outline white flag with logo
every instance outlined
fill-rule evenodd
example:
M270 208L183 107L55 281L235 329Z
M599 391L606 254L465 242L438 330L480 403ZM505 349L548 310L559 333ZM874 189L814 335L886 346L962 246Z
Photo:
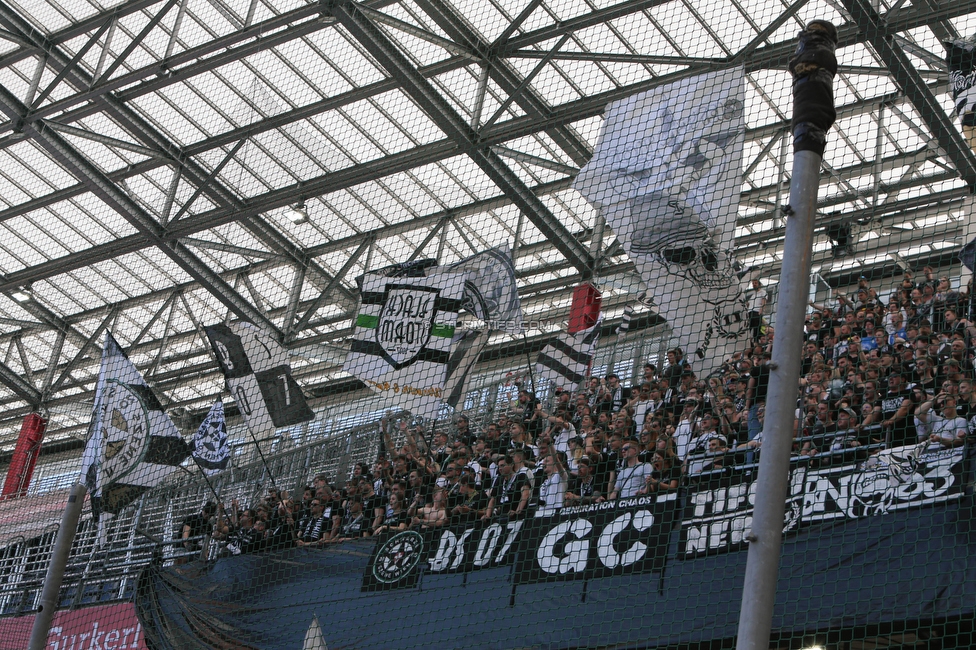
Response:
M428 270L428 277L443 272L466 272L466 278L462 308L468 328L459 328L455 335L450 358L448 363L444 394L444 401L454 408L462 408L473 366L487 346L493 331L520 333L522 325L522 316L515 271L508 243L469 257L453 264Z
M363 277L360 309L355 322L355 336L343 368L364 382L370 388L416 416L435 417L440 407L458 314L462 304L466 273L438 272L433 277L417 278L393 278L371 273Z
M217 400L212 406L194 436L191 444L192 456L197 465L208 475L214 474L226 468L230 458L230 453L223 404L222 400Z
M96 398L91 433L83 457L81 476L91 495L93 511L116 514L150 488L159 484L176 469L189 454L187 445L155 395L109 332L106 336L96 388Z
M307 405L302 389L292 376L287 350L268 333L251 323L242 321L228 325L218 325L204 328L225 377L227 387L236 403L249 430L258 439L271 438L276 427L289 426L312 419L315 415Z
M747 308L736 274L733 248L741 185L745 86L743 69L735 68L683 79L608 105L601 140L593 157L574 180L574 187L605 217L639 271L647 289L697 373L708 374L749 340Z

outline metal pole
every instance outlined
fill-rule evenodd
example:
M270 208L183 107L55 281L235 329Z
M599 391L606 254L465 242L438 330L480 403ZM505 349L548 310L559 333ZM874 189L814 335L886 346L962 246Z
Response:
M738 629L737 650L766 650L769 646L780 558L785 505L789 487L789 461L792 450L805 312L808 298L816 204L825 135L835 118L831 88L836 65L833 53L837 40L835 27L823 21L814 21L801 32L799 46L790 66L794 79L794 159L790 193L790 214L786 228L784 261L780 277L776 335L773 350L752 526L748 536L749 546Z
M61 585L82 510L87 487L79 481L71 489L58 531L50 563L45 577L39 606L32 627L29 643L29 650L43 650L48 646L47 639L53 617L58 605Z

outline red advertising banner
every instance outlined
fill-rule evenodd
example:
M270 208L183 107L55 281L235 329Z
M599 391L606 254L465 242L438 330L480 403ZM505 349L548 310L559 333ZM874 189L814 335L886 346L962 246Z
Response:
M55 613L48 639L47 650L147 650L144 635L132 602L109 605L88 607L76 610L63 610ZM34 615L8 618L0 618L0 650L22 650L27 649Z

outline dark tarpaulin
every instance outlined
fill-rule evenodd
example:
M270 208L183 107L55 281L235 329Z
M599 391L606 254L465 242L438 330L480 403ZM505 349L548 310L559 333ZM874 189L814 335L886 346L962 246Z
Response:
M323 550L298 549L218 560L215 564L147 569L141 577L135 605L152 649L224 648L299 649L314 615L318 617L329 649L424 648L564 648L612 645L620 649L731 638L737 626L740 592L747 554L744 550L684 561L676 560L678 530L672 534L667 573L620 576L584 581L518 586L511 606L510 566L464 574L422 576L418 588L361 594L360 588L373 541L353 541ZM973 615L976 604L976 536L970 530L971 500L810 527L784 541L774 629L782 633L800 633L903 621Z

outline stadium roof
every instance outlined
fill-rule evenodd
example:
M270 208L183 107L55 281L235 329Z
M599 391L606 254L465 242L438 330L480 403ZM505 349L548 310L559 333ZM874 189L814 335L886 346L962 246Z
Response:
M821 191L822 225L853 223L854 253L835 261L826 234L819 234L813 264L825 278L936 258L960 245L961 204L976 175L976 159L953 123L942 40L973 33L976 1L759 0L411 0L327 1L279 0L0 0L0 447L10 449L24 412L41 405L52 413L50 438L85 435L102 334L109 327L170 406L201 407L223 389L200 328L230 318L246 318L276 332L295 352L296 373L306 386L336 379L357 296L353 278L367 269L426 255L452 261L503 242L514 243L523 299L534 316L566 309L565 289L583 278L631 272L620 246L569 183L594 149L607 103L685 76L742 65L748 73L747 132L738 242L740 260L774 273L781 258L789 144L784 135L792 107L786 64L804 22L822 17L839 25L841 70L835 86L839 114L825 160Z

